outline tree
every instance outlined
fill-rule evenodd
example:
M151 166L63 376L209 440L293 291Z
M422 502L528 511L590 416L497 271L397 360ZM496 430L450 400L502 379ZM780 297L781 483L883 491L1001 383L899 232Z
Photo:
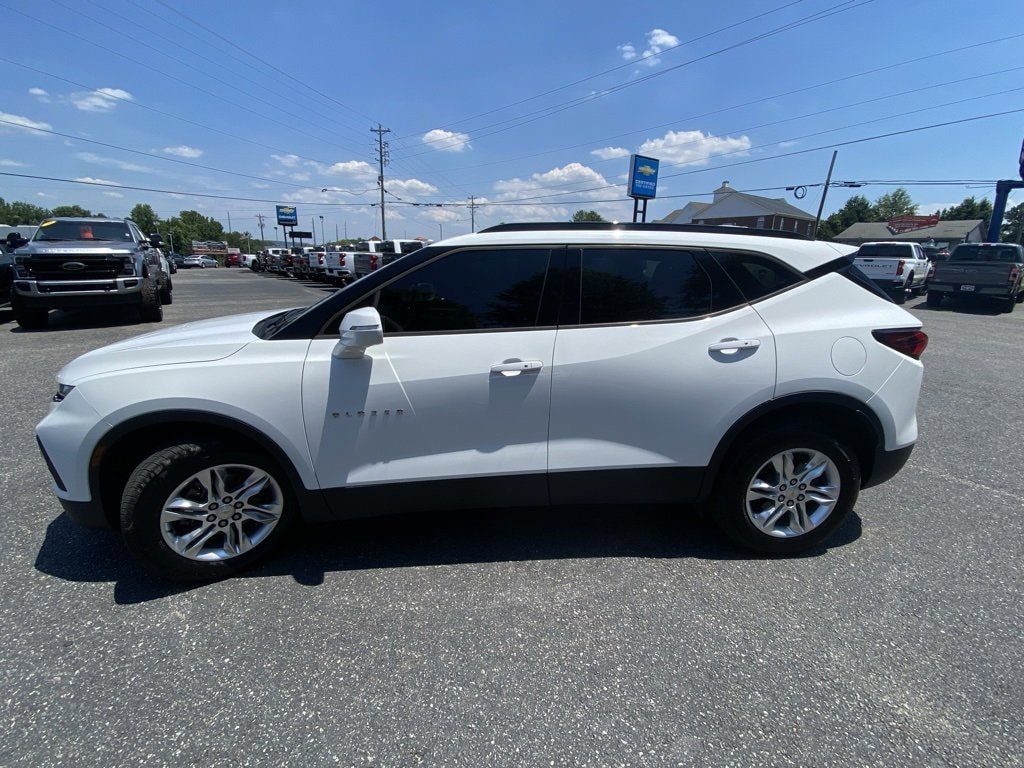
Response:
M940 210L938 214L942 220L968 220L979 219L983 220L983 229L986 233L991 220L993 211L991 202L986 198L978 201L971 196L966 198L958 205Z
M875 221L875 208L864 195L855 195L848 199L844 206L821 222L818 232L818 237L822 239L831 239L855 223Z
M51 216L58 217L92 217L94 214L89 210L77 205L65 205L55 207L50 213Z
M1024 234L1024 202L1010 209L1005 213L1001 230L1000 239L1003 242L1011 242L1020 243Z
M6 202L0 197L0 223L13 226L20 225L35 225L52 214L49 210L33 204L19 201Z
M595 211L591 210L587 211L583 210L577 210L574 214L571 220L573 222L604 222L605 220L602 216Z
M875 221L885 221L902 216L912 215L916 214L918 205L913 202L907 190L901 187L889 193L882 195L874 202Z
M159 232L160 220L150 204L135 204L128 215L138 226L144 235L149 235Z

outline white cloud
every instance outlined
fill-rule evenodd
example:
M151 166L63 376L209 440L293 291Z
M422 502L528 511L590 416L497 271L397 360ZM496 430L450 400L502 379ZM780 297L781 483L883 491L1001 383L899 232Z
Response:
M114 109L120 101L132 101L134 96L125 90L114 88L101 88L90 92L76 92L71 95L71 101L79 110L94 112L108 112Z
M639 148L638 153L658 158L664 163L676 165L704 165L712 156L730 153L743 153L751 147L750 138L743 136L737 138L725 137L718 137L698 131L669 131L664 137L645 141Z
M794 146L798 145L799 141L783 141L778 144L778 147L785 149L794 147Z
M0 167L27 167L27 164L18 161L6 159L0 159Z
M635 47L630 42L617 47L623 59L627 61L638 60L639 63L652 68L661 62L658 56L664 50L678 46L681 42L678 38L665 30L660 28L656 28L647 33L647 48L639 55Z
M294 167L298 165L301 159L300 157L294 154L281 155L273 154L270 156L282 165L286 167Z
M347 175L361 177L369 176L375 178L378 174L377 169L363 161L354 161L337 162L329 166L322 168L321 172L325 174L334 175Z
M467 148L471 148L469 141L469 135L464 133L453 132L441 129L434 129L423 135L422 139L423 143L436 150L450 152L461 152Z
M590 186L600 186L608 183L601 174L587 166L574 162L559 168L555 168L543 173L535 173L526 180L517 178L506 180L500 180L494 184L494 189L501 194L502 198L519 197L525 192L545 190L548 194L565 190L555 188L583 184ZM603 189L603 194L607 195L608 191Z
M259 182L251 182L251 187L259 189L270 189L271 185Z
M28 90L29 94L37 98L41 103L50 103L49 93L45 90L37 87L33 87Z
M179 146L166 147L161 150L163 153L184 158L197 158L203 155L203 150L184 145L177 145Z
M121 186L121 184L115 181L99 178L86 176L84 177L78 177L74 179L74 181L92 184L101 184L106 185Z
M406 196L433 195L438 193L438 188L426 182L416 179L409 179L405 180L397 179L385 179L385 186L386 190L398 196Z
M55 197L51 194L40 192L36 192L36 196L40 198L46 198Z
M0 124L0 128L4 128L13 127L22 129L38 135L43 135L39 130L52 130L52 126L44 122L32 120L26 117L3 112L0 112L0 118L4 123ZM12 126L7 124L15 124Z
M104 196L114 198L123 198L124 196L122 193L110 191L107 191L102 193Z
M627 157L631 154L628 149L616 147L606 147L596 150L592 150L590 154L595 156L602 160L607 160L611 159Z
M296 181L303 182L308 182L311 178L311 174L307 172L298 172L296 173L290 174L290 178Z
M152 169L138 164L98 155L94 153L86 152L81 152L76 154L77 158L85 162L98 165L112 166L124 171L154 173Z

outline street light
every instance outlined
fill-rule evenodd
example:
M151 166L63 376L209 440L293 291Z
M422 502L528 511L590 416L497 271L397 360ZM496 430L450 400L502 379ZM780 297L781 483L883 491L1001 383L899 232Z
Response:
M324 232L324 215L319 215L321 226L321 240L322 244L326 244L326 240Z
M439 240L443 240L443 227L441 222L438 222L439 230Z

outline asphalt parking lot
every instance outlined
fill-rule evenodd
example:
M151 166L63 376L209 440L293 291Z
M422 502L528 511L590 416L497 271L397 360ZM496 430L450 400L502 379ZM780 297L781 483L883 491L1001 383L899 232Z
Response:
M307 305L329 288L237 270L178 271L174 299L160 326L136 324L129 313L57 315L44 332L24 332L0 309L0 380L3 384L0 454L0 573L0 766L186 765L507 766L844 765L1011 766L1024 764L1024 611L1022 571L1024 503L1024 307L1005 315L985 306L929 310L919 298L907 303L931 337L919 410L921 438L908 466L889 484L863 492L853 515L826 548L794 560L753 557L733 550L700 519L662 508L583 508L391 518L306 529L264 565L233 580L187 589L151 581L131 565L116 534L80 529L61 516L32 429L46 411L58 368L81 352L155 328L242 311Z

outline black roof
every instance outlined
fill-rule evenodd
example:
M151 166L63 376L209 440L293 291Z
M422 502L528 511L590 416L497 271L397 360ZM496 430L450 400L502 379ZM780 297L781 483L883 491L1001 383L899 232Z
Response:
M623 223L603 222L549 222L543 223L530 222L524 223L499 224L479 231L482 233L561 230L561 231L610 230L676 232L725 234L805 240L811 239L804 235L785 231L734 226L647 223L627 222Z

